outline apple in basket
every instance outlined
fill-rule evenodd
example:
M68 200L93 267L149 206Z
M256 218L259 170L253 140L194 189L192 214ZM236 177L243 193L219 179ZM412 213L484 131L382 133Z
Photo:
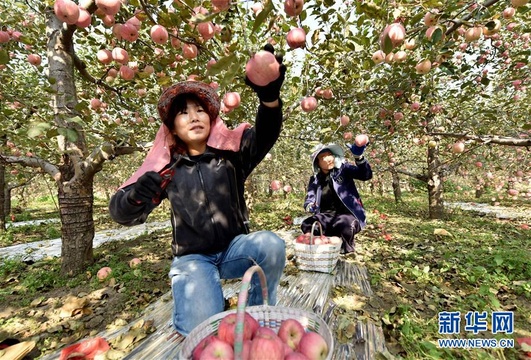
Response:
M221 319L218 328L218 338L234 346L235 334L235 330L237 317L237 313L230 313ZM259 326L258 321L248 313L246 311L244 318L244 330L243 339L248 340L252 338L254 333Z
M201 354L199 360L234 360L234 351L232 346L226 342L216 337L214 337L210 342L204 349Z
M278 331L278 335L281 340L288 345L291 349L296 350L302 337L305 333L305 330L301 323L297 320L292 318L290 318L283 321Z
M310 242L310 233L307 233L303 234L299 234L301 235L297 236L296 241L298 243L305 244L309 244Z
M259 327L256 331L252 340L250 352L249 360L262 360L266 359L271 360L283 360L285 351L283 342L272 329L265 327Z
M216 337L213 335L209 335L201 340L195 347L192 352L192 360L199 360L203 351Z
M328 345L322 335L316 332L310 331L304 334L299 343L298 351L306 356L310 360L323 360L327 358L328 352Z
M284 359L285 360L308 360L308 357L307 357L303 354L299 352L293 352L288 354L287 354Z
M333 237L329 237L328 240L330 244L337 245L342 243L342 239L341 238L336 236L331 236Z

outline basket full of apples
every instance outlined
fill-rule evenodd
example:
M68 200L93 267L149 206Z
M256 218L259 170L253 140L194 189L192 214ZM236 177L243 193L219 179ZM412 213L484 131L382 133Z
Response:
M297 267L301 270L313 271L331 273L334 269L339 257L342 241L340 237L328 237L322 234L322 227L320 223L316 221L313 224L310 232L296 236L294 252L296 259ZM320 235L314 235L315 227L319 226Z
M255 265L248 269L243 277L239 295L237 309L223 312L212 316L194 328L182 343L179 359L194 360L222 359L233 360L332 360L334 341L331 331L325 321L315 314L298 308L273 306L267 305L267 285L265 275L259 266ZM265 305L247 306L247 297L251 279L255 272L259 277Z

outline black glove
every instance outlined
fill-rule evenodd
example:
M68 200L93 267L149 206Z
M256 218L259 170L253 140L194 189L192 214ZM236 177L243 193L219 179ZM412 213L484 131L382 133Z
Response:
M354 144L346 144L347 147L351 150L352 154L356 157L360 157L362 156L364 151L368 144L368 142L366 145L362 146L358 146Z
M245 75L245 83L255 91L259 99L263 102L272 102L280 98L280 89L282 85L285 78L286 66L282 63L283 59L283 55L274 55L280 65L279 68L280 75L277 79L264 86L259 86L253 83ZM274 54L274 49L272 45L268 43L264 47L263 49L273 54Z
M153 199L159 199L162 192L161 184L163 180L162 176L158 173L154 171L149 171L140 177L134 185L128 196L129 200L133 203L139 204L141 203L152 202L157 203L161 200L155 201Z

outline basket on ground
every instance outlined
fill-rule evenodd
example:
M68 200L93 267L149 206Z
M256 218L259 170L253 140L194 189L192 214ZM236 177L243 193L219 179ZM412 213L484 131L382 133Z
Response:
M301 270L315 271L320 272L331 273L334 269L339 258L342 241L337 237L333 237L327 238L322 236L322 228L320 222L314 222L310 233L309 234L309 244L296 242L294 251L296 258L297 267ZM315 225L319 225L320 235L314 236ZM322 243L323 238L327 240L326 243ZM320 243L316 244L317 239Z
M306 331L313 331L320 334L324 339L328 346L328 354L326 360L331 360L334 348L334 340L331 330L323 319L311 312L296 308L275 306L268 305L267 285L265 276L261 268L257 265L248 269L243 278L238 299L237 310L230 310L212 316L193 329L183 342L179 356L180 360L188 360L192 358L192 352L202 339L210 335L216 335L220 322L226 315L237 312L237 321L235 343L235 360L240 359L241 352L243 345L243 328L245 312L253 316L261 326L269 327L277 333L283 321L291 318L297 320L302 324ZM247 297L251 279L254 273L257 273L260 279L263 297L265 305L247 306Z

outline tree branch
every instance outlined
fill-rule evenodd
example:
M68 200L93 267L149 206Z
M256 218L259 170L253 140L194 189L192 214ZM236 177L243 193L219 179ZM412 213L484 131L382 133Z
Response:
M57 182L60 178L61 174L59 168L55 165L35 156L31 157L19 156L4 156L0 155L0 162L11 164L20 164L27 167L39 168L52 177Z
M510 146L520 146L527 147L531 146L531 139L527 138L520 139L520 138L498 136L496 135L482 135L482 136L466 134L450 133L445 133L433 132L428 134L434 136L432 135L447 137L458 138L460 139L471 140L485 144L494 144Z

